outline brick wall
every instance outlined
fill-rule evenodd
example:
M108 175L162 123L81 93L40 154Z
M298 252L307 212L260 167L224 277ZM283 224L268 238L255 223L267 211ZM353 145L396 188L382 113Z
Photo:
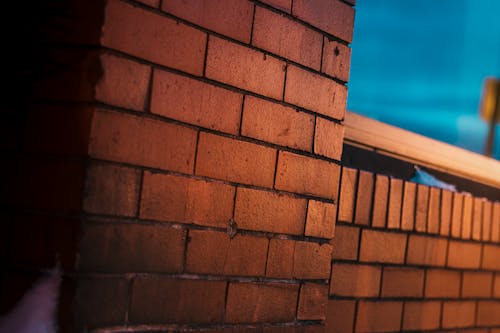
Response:
M337 224L333 243L333 260L326 325L328 332L398 332L403 331L458 332L497 332L500 328L500 203L391 178L381 175L344 167L342 171Z

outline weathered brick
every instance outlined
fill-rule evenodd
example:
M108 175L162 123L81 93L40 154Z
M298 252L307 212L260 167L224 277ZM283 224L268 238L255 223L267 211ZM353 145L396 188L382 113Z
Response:
M345 167L342 167L342 173L340 189L340 195L338 200L339 204L338 220L344 222L352 222L354 215L354 206L356 193L357 179L357 170Z
M137 324L188 323L219 323L223 320L225 299L227 282L221 281L188 280L154 277L137 277L133 283L130 302L129 319L130 323Z
M405 302L403 320L403 330L427 330L436 329L440 327L441 304L440 302L427 301L425 302Z
M325 332L334 333L339 333L352 332L354 328L355 308L355 301L351 300L329 300L328 305L326 318L325 325Z
M496 326L500 325L500 301L479 301L477 307L478 305L477 314L477 326Z
M449 244L447 266L455 268L480 268L481 246L482 245L478 244L458 241L450 241ZM484 264L484 258L483 261Z
M241 94L190 78L169 72L158 70L154 71L151 102L151 112L156 114L188 123L211 129L234 134L238 133L240 123L241 107L243 98Z
M100 110L95 113L89 145L89 154L93 157L169 170L191 173L193 169L197 134L195 130L156 120L134 116L127 114Z
M349 80L350 68L351 49L347 46L334 40L331 40L324 36L323 56L322 61L322 66L321 70L322 72L346 82Z
M160 174L145 172L144 174L140 213L141 218L184 223L193 223L201 225L220 227L226 227L227 222L231 219L233 210L234 195L235 189L231 186L220 183L193 179L179 176Z
M293 261L293 277L300 279L327 279L330 277L331 257L332 250L330 245L326 244L321 245L317 243L298 241L295 245Z
M442 326L444 328L469 327L474 325L475 317L475 310L476 306L474 301L448 301L443 303Z
M415 230L419 232L426 232L427 230L428 203L429 199L429 187L425 185L419 184L417 186L417 196L415 214Z
M257 47L319 71L320 67L322 47L322 35L300 23L292 20L285 16L266 9L257 5L254 20L252 39L252 44Z
M403 181L399 179L391 178L390 181L390 188L388 209L387 224L388 229L399 229L401 226L401 215L402 201Z
M401 225L402 230L408 230L410 231L414 229L414 225L416 196L416 184L411 182L404 182L404 188L402 204Z
M336 225L335 236L332 242L333 246L333 258L338 259L357 260L360 229L356 227L352 227L341 225Z
M426 271L426 276L425 289L424 294L425 298L456 298L459 296L461 283L461 275L459 271L455 271L438 269L430 269Z
M344 86L332 80L311 72L304 70L290 64L287 70L287 75L284 100L287 102L302 107L329 117L341 120L344 117L347 94L347 88Z
M440 220L440 203L441 189L434 187L430 187L429 200L428 212L427 225L427 232L431 234L438 234L440 225L439 226Z
M83 207L85 211L92 213L115 215L134 216L137 210L140 171L135 169L116 166L96 164L91 164L87 170L87 175Z
M463 272L462 283L462 291L461 295L463 298L474 297L490 297L491 295L493 279L493 274L485 272L469 272L465 271L467 272Z
M196 170L196 174L235 182L268 187L272 187L276 160L276 150L255 144L224 137L207 133L200 133L197 158Z
M349 5L338 0L330 1L325 0L317 1L313 4L305 0L298 0L293 2L292 13L300 19L305 21L314 26L326 32L342 39L348 42L352 41L354 18L354 9Z
M402 314L403 302L381 301L359 301L358 305L356 322L355 327L355 332L392 332L399 331L400 329Z
M496 202L494 203L493 204L492 221L491 234L492 232L491 241L495 242L499 242L500 240L500 202Z
M424 271L419 269L410 268L388 267L384 267L381 294L382 297L423 297L424 277Z
M483 253L482 257L481 268L486 269L496 270L500 270L500 246L498 245L492 245L484 244L483 247Z
M441 195L441 208L440 213L441 211L440 218L441 222L440 227L440 235L445 236L450 236L451 224L452 199L453 192L446 190L442 190Z
M359 172L359 177L357 187L357 192L355 210L355 214L354 221L356 224L369 225L370 221L370 216L372 208L372 202L374 181L374 177L372 173L361 170Z
M242 123L242 135L268 142L289 147L307 151L311 151L312 147L314 127L314 116L301 112L289 107L284 106L251 96L245 96Z
M482 219L482 233L481 239L484 241L490 241L491 239L492 225L492 207L493 207L491 202L487 200L484 200L483 203L482 212L483 210Z
M325 156L333 159L340 160L342 153L344 133L344 126L335 122L320 117L316 117L316 126L314 140L314 152L319 155Z
M209 78L272 98L278 99L282 99L285 71L285 63L276 58L238 44L233 43L210 35L209 42L206 69L206 76Z
M269 246L266 270L266 276L270 277L279 278L286 278L291 279L293 275L293 264L295 248L295 241L291 240L275 239L271 239Z
M310 283L306 283L301 286L300 291L299 301L297 315L297 319L302 320L322 320L326 319L326 311L328 300L328 286L319 284Z
M291 153L284 151L280 151L279 153L275 185L276 189L288 191L303 194L308 194L335 200L337 199L340 170L339 165L325 161Z
M151 68L145 65L112 55L105 53L100 58L102 69L102 75L95 89L95 96L97 100L113 105L140 111L144 110L151 73Z
M407 264L434 266L444 266L446 261L448 240L444 238L435 238L426 236L414 235L410 235L409 238L407 258Z
M198 0L194 1L174 0L170 0L162 3L162 9L167 12L184 19L195 24L224 35L228 36L246 43L250 42L250 38L252 23L252 18L254 10L252 3L246 0Z
M306 216L307 200L297 198L287 195L272 192L243 188L238 188L236 197L235 218L238 228L287 234L302 235L304 232L304 225Z
M383 228L386 226L387 214L388 201L389 187L389 181L388 177L383 175L377 174L375 180L375 189L373 197L372 222L372 226L375 227Z
M330 295L340 296L361 297L378 297L379 293L381 276L381 268L377 266L335 263L332 268L332 274L330 284Z
M267 284L245 283L230 283L227 300L225 320L229 323L279 322L285 322L294 320L298 296L298 285L284 284Z
M197 75L202 75L206 43L206 33L171 19L118 0L112 0L107 3L101 38L101 42L103 46L119 50L155 63L185 71Z
M100 272L150 272L177 273L183 271L183 260L186 234L184 230L160 226L131 224L108 224L87 223L83 228L83 234L80 243L80 256L79 269L83 271Z
M265 3L273 7L281 10L285 12L290 13L291 11L291 0L262 0L261 2Z
M407 236L403 234L390 233L381 231L374 231L366 229L362 231L360 255L360 261L367 262L399 263L403 263L404 261L405 249L407 240Z
M469 195L465 195L464 198L463 202L462 219L462 225L461 238L464 239L470 239L472 235L472 224L473 202L473 197Z
M308 236L331 239L333 238L335 229L337 208L335 204L326 203L314 200L309 200L307 214L306 226L305 231L305 235Z
M453 195L452 221L451 224L451 236L455 238L460 238L461 236L462 224L462 215L463 199L463 195L456 192L454 192Z

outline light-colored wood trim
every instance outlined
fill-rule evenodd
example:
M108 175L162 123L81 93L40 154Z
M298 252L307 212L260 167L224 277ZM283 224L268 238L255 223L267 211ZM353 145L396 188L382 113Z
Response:
M500 162L494 159L462 149L458 147L423 136L418 134L347 111L344 122L345 128L345 142L359 146L407 161L485 184L493 187L500 188Z

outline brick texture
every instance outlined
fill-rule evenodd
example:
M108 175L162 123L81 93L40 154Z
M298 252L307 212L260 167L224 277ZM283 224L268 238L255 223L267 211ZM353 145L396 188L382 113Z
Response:
M267 4L273 7L281 10L285 12L290 13L291 11L291 0L262 0L262 2Z
M481 245L478 244L456 241L450 241L449 244L447 265L450 267L459 268L480 268Z
M381 294L382 297L422 297L424 284L424 271L419 269L406 268L384 267Z
M466 239L470 239L472 235L473 201L473 197L469 195L465 195L464 198L463 202L462 219L462 227L461 238Z
M357 170L345 167L342 168L342 173L340 189L339 204L338 220L345 222L352 222L354 215L354 209L356 193L357 179Z
M293 272L295 245L296 242L292 240L275 239L271 239L269 243L269 247L268 254L266 270L266 276L276 278L292 278Z
M451 224L451 236L455 238L460 238L461 236L462 224L462 215L463 199L463 195L455 192L453 195L452 221Z
M376 175L375 182L375 189L373 198L372 221L372 227L384 228L386 226L387 214L389 187L389 180L387 176L380 175Z
M298 241L295 246L293 261L293 277L300 279L328 279L330 276L330 268L331 254L332 250L330 245L326 244L321 245L316 243Z
M406 235L400 234L390 233L379 231L363 230L361 238L360 261L367 262L402 263L404 262L405 249L407 240Z
M441 208L440 213L441 211L440 218L441 222L440 227L440 235L445 236L450 236L451 224L452 199L453 192L445 190L442 190L441 195Z
M444 328L467 327L473 326L475 319L475 310L476 306L475 302L471 301L449 301L443 303L442 326Z
M407 262L408 264L432 266L444 266L446 261L447 249L447 240L442 238L433 238L426 236L414 235L410 235L408 245Z
M477 325L484 326L496 326L500 325L500 301L479 301L477 307L478 305L477 316Z
M439 328L440 323L441 307L441 302L406 302L404 307L403 324L403 330L428 330L435 329Z
M329 300L328 305L326 318L325 325L325 332L337 333L352 332L354 327L355 309L355 301L349 300Z
M477 240L481 240L482 236L483 228L483 218L482 220L483 214L483 200L479 198L474 198L473 203L472 229L472 239Z
M336 220L337 208L335 204L326 203L314 200L309 200L307 214L306 226L305 231L305 235L314 237L331 239L334 235L335 226Z
M310 283L306 283L301 286L300 291L299 301L297 313L297 318L300 320L324 320L326 317L326 313L325 315L328 299L328 285L323 285Z
M424 294L426 298L456 298L459 296L461 285L461 276L460 272L456 271L452 271L439 269L429 269L426 273L425 291Z
M322 72L339 79L347 82L349 78L350 69L350 65L351 49L347 46L334 40L331 40L326 37L324 39L323 53L322 64Z
M489 241L491 240L492 218L492 204L489 200L484 200L483 203L482 226L481 239L484 241Z
M358 304L358 308L355 328L355 332L390 332L399 331L401 323L402 313L402 302L389 302L391 301L382 302L360 301Z
M483 246L483 253L482 257L481 266L484 269L496 270L500 270L500 246L498 245L490 245L486 244L484 245Z
M314 142L314 152L319 155L320 155L340 161L342 153L344 132L344 126L335 122L331 121L325 119L320 117L316 117L316 122Z
M493 277L492 273L480 272L464 272L462 279L462 291L461 296L465 298L470 297L489 297L491 296Z
M358 297L376 297L379 295L381 276L381 268L377 266L362 265L356 264L344 264L338 263L333 265L331 281L330 282L330 294L332 295Z
M335 229L335 236L332 242L333 246L333 259L339 259L356 260L358 255L358 246L359 242L360 232L359 228L342 225L337 225Z
M387 227L390 229L399 229L401 226L401 213L402 201L401 203L402 197L403 183L401 179L390 178L390 187L389 200L387 222Z
M413 230L414 226L415 212L416 185L415 183L405 182L404 187L402 203L401 224L401 228L404 230Z
M441 192L439 188L432 187L430 188L429 199L428 216L427 223L427 227L428 233L433 234L439 234L440 222L439 218L440 216L440 208Z
M357 190L355 214L354 221L356 224L369 225L370 221L372 202L374 181L373 174L365 171L360 171L359 176Z
M426 232L427 230L428 207L429 195L429 187L425 185L418 184L417 187L416 208L415 209L415 230L419 232Z
M491 234L491 239L494 243L500 241L500 202L495 202L493 205L492 221Z

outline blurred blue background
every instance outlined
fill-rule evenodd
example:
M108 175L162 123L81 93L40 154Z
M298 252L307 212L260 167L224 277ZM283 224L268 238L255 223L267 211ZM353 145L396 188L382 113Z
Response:
M483 153L487 125L479 116L478 109L483 81L486 76L500 76L500 0L357 0L349 86L348 110L473 151ZM500 129L497 124L494 157L500 160Z

